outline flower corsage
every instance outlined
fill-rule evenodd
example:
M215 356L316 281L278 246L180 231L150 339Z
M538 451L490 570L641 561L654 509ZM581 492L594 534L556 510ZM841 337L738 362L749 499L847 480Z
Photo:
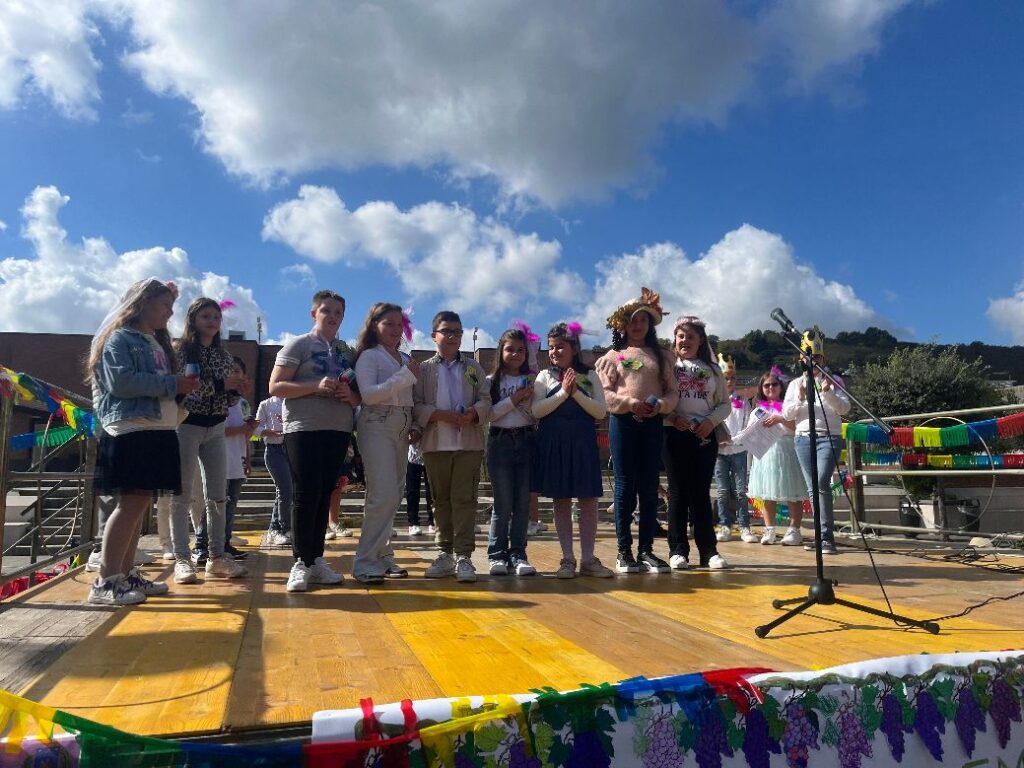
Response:
M621 354L620 354L617 359L625 370L640 371L643 367L643 362L638 359L630 359Z

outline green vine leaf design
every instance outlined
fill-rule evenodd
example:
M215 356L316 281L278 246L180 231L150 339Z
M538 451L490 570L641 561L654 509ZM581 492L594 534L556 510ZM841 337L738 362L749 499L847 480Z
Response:
M476 732L476 746L479 751L487 753L493 752L501 742L505 736L505 731L501 728L492 724L483 727Z
M839 732L833 720L829 720L824 730L821 735L821 741L826 744L833 747L838 744L839 736Z

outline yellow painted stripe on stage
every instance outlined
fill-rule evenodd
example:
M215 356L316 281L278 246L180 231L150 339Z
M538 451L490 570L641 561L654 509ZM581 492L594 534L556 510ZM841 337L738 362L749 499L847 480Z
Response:
M134 733L145 735L212 732L221 729L250 599L245 583L210 582L173 595L148 600L144 605L118 611L118 616L61 657L20 694L46 705Z
M778 627L765 639L758 639L753 632L754 628L781 616L785 611L772 608L772 599L806 597L806 588L741 585L733 584L732 588L714 578L723 574L694 573L691 578L704 580L707 587L702 600L695 601L693 593L675 593L667 581L644 591L613 590L609 594L618 599L758 651L760 659L780 658L798 661L805 668L817 668L890 655L982 651L1011 646L1020 636L1020 630L960 618L940 623L940 634L932 635L922 630L899 627L889 620L837 605L815 606ZM928 619L935 615L894 605L893 610L914 619ZM886 610L886 604L860 598L844 596L840 590L836 595L879 610Z
M531 619L524 607L502 605L517 596L456 589L440 591L433 587L428 591L390 590L375 592L373 596L424 666L448 696L522 692L547 684L559 689L574 688L581 683L613 682L628 676L624 671L562 637L547 626Z

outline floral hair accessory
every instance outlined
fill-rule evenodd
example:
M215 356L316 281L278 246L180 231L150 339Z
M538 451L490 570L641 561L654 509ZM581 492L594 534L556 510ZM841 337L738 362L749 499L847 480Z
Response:
M629 370L638 371L643 368L643 362L638 359L634 359L626 358L624 355L620 354L617 359L624 369Z
M511 328L521 331L526 338L527 362L528 367L531 372L536 372L539 368L537 360L541 340L540 336L533 332L528 324L518 319L511 324Z
M229 299L224 299L218 302L219 309L223 312L225 310L233 308L237 305L233 300Z
M413 338L413 328L411 318L414 309L410 307L401 311L403 332L403 335L407 342L411 343Z
M668 313L662 309L660 302L660 294L654 292L646 287L642 287L641 296L630 301L617 308L614 313L607 318L607 328L624 333L629 322L637 312L643 311L650 315L653 325L657 326Z
M526 322L519 320L512 322L510 327L520 331L525 335L527 343L538 343L541 341L540 336L532 332L531 328Z
M737 396L732 396L731 399L732 408L737 409L742 409L744 406L744 398Z

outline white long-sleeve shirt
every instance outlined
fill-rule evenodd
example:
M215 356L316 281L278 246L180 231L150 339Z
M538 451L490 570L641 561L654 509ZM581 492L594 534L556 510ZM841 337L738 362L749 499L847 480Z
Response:
M561 387L560 381L551 373L551 369L547 369L539 373L535 381L532 408L533 416L538 419L548 415L569 398L565 391ZM595 370L590 370L586 377L590 382L592 388L593 398L584 393L578 385L573 392L572 398L583 408L585 412L596 420L603 419L607 412L603 389L600 379ZM548 398L547 393L556 386L560 387L556 393Z
M826 391L820 391L821 382L816 380L816 386L819 390L815 403L815 429L818 436L832 435L837 436L841 435L841 416L849 412L851 406L846 394L833 387ZM800 383L804 378L789 383L783 405L782 414L785 419L796 422L795 432L799 435L809 434L810 426L807 400L800 397Z
M416 381L416 377L404 363L400 363L381 347L377 346L366 350L360 354L355 364L356 382L363 405L386 405L408 407L413 407L412 388Z

